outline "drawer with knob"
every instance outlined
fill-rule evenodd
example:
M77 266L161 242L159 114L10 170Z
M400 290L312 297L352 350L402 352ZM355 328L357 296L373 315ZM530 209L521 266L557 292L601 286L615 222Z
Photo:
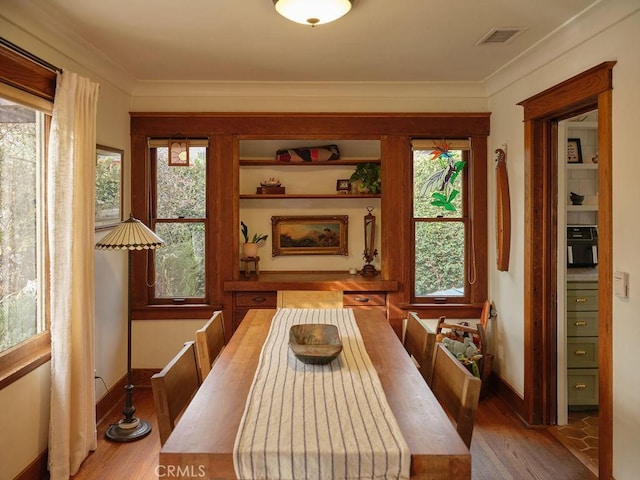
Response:
M273 291L260 291L256 292L239 292L235 293L235 303L236 307L265 308L275 308L277 304L277 292Z
M598 336L598 311L568 311L566 315L566 324L567 336L571 337L582 336Z
M570 368L598 368L598 337L569 337L567 340L567 366Z
M344 292L343 297L343 306L346 308L351 308L360 310L364 309L369 310L378 310L386 315L386 292L371 292L363 291L361 292Z
M243 291L234 293L234 305L233 328L234 332L239 325L246 314L251 309L261 309L276 308L277 302L277 291Z
M343 304L345 307L358 306L384 306L386 303L386 294L383 292L344 292L343 297Z
M598 369L568 369L567 373L568 401L570 405L579 405L583 406L598 405Z
M593 311L598 309L598 290L567 290L567 310L572 311Z

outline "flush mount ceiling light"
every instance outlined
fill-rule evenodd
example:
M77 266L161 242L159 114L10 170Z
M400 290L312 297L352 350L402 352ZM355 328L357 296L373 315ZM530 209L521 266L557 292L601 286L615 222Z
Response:
M286 18L297 23L314 26L331 22L340 18L350 11L352 4L352 0L273 0L277 12Z

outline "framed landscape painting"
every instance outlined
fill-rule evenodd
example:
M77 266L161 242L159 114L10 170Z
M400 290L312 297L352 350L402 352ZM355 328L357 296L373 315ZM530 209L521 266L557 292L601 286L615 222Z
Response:
M116 225L122 221L122 172L123 150L97 145L96 148L96 174L95 197L95 229L98 230L110 228Z
M348 255L348 215L338 216L272 216L272 256L297 255Z

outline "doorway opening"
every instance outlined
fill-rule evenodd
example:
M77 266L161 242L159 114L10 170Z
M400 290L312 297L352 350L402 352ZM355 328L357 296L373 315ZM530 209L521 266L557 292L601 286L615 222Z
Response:
M558 232L557 220L558 206L558 122L590 110L598 109L598 157L599 161L598 200L598 344L599 460L598 470L600 478L610 478L612 473L613 434L612 427L612 291L612 199L611 182L612 72L615 62L605 62L520 103L524 108L525 144L525 275L524 310L525 336L524 420L532 425L555 425L557 421L557 366Z

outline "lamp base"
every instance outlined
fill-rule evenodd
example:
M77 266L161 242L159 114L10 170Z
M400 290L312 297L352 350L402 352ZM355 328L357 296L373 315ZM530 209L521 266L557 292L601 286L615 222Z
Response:
M364 265L361 271L361 275L364 276L376 276L378 272L374 266L370 264L365 264L367 265Z
M126 423L122 420L117 424L112 425L106 430L105 435L106 438L112 441L119 442L128 442L140 439L146 436L151 432L152 428L151 424L148 422L134 417L132 423Z

